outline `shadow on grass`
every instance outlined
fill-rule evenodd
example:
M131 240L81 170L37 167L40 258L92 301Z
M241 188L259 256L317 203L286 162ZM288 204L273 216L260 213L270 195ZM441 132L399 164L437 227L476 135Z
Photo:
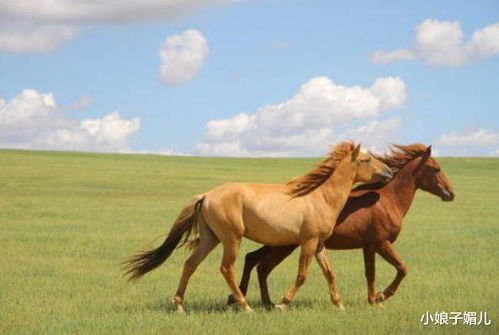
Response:
M196 300L187 301L183 304L187 313L204 313L213 314L217 313L240 312L235 304L227 306L225 300L217 299L218 300L210 299L194 299ZM156 301L148 303L144 306L144 309L157 312L176 313L176 309L173 304L173 303L167 300L156 300ZM300 310L317 309L317 301L312 299L302 298L295 301L287 308L290 310ZM273 306L269 307L259 302L249 301L250 304L253 310L257 312L271 312L282 313L282 311L275 309Z

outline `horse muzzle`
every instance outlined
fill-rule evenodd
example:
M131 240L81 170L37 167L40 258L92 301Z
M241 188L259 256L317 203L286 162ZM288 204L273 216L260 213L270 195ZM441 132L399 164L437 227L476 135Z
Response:
M442 189L442 193L441 197L442 201L448 202L453 201L455 197L455 193L453 191Z

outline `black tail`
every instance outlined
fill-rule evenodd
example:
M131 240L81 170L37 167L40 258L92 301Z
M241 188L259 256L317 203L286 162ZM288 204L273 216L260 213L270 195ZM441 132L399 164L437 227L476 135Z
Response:
M183 246L187 243L189 245L196 242L198 239L190 239L191 234L195 236L198 234L198 214L204 199L204 195L195 196L184 206L162 245L152 250L139 253L130 257L123 262L124 268L125 276L129 276L129 280L135 280L159 266L170 256L175 248ZM181 241L184 236L184 240Z

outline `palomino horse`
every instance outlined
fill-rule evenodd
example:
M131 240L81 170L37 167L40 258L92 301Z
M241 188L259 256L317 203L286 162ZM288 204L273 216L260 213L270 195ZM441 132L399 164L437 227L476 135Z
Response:
M160 265L166 260L185 235L183 243L188 241L191 232L199 233L199 238L191 242L193 249L191 256L186 261L177 291L173 301L178 311L184 312L183 301L188 281L198 266L220 241L223 245L223 256L220 269L240 308L247 311L251 309L237 284L234 269L240 241L244 237L263 244L276 246L293 245L301 245L301 253L296 283L286 293L280 306L284 308L291 300L306 279L310 262L314 254L328 281L330 293L333 303L342 308L335 287L332 267L325 252L324 241L331 235L337 218L347 199L354 183L386 182L393 176L391 169L369 154L360 153L360 145L356 147L350 142L343 142L334 148L325 160L316 168L304 176L295 179L285 185L267 184L233 183L221 185L201 195L195 196L185 205L163 244L155 249L132 256L126 263L126 274L130 274L130 279L136 279Z
M406 266L396 253L392 245L401 230L403 219L410 207L417 189L421 189L440 197L444 201L451 201L455 198L451 184L438 164L431 156L431 147L427 147L421 144L414 144L406 146L395 145L390 155L378 158L396 172L395 177L386 185L378 189L370 189L371 185L361 186L362 191L353 191L339 217L333 233L325 242L326 249L342 250L362 248L363 251L368 290L368 301L371 305L376 301L379 305L395 293L401 281L407 274ZM267 284L267 278L271 271L290 254L298 246L285 246L281 247L265 246L246 255L243 275L240 286L241 291L246 294L251 271L256 265L262 301L266 306L271 304ZM375 252L396 268L397 274L392 283L383 291L376 294L375 287ZM229 304L234 302L233 296L229 296Z

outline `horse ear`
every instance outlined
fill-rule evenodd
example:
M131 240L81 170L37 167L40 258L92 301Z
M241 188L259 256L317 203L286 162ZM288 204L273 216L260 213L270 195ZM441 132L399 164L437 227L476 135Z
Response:
M428 155L431 155L432 151L432 145L429 145L425 152L426 153L428 153Z
M358 144L353 151L351 156L352 162L356 160L360 152L360 146L362 145Z
M423 154L419 164L418 165L415 171L418 172L426 163L431 156L432 150L432 148L430 144Z
M428 146L424 153L422 158L420 163L424 165L427 161L431 155L432 151L432 146L430 146L432 145Z

